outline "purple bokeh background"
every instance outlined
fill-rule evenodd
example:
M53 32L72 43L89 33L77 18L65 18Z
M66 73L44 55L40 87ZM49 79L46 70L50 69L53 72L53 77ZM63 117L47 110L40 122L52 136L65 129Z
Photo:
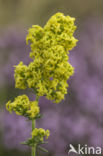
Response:
M92 17L85 21L82 29L79 33L78 37L79 41L76 48L70 53L70 60L71 64L75 67L75 73L69 82L68 94L66 95L65 100L58 104L54 104L47 100L43 96L40 100L40 107L43 117L37 120L37 127L42 127L46 129L50 129L51 134L47 145L45 145L51 155L56 156L66 156L69 149L69 145L70 143L76 146L79 144L87 144L91 146L98 146L103 147L103 123L102 119L103 113L103 55L103 22L99 19ZM6 85L14 87L13 69L12 66L19 63L21 60L26 64L30 61L29 56L28 58L30 49L25 45L25 35L18 30L12 29L2 34L0 38L1 62L0 69L1 73L0 82L0 86L4 87ZM3 144L5 148L21 150L28 150L28 148L24 148L24 146L19 144L19 143L27 138L30 134L30 124L22 117L17 116L13 113L12 115L5 111L1 114L0 118L0 122L2 125L2 129L1 127ZM26 92L32 100L36 97L33 94L28 91ZM9 95L10 94L6 94L8 100ZM1 61L5 58L5 62Z

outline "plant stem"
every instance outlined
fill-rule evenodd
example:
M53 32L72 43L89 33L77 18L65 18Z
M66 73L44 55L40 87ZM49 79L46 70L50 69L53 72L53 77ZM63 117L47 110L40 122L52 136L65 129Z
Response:
M32 155L30 156L36 156L36 146L32 147L32 154L31 152ZM35 129L36 125L36 123L35 119L33 120L32 121L32 131ZM40 100L39 99L39 98L36 94L36 101Z
M32 156L36 156L36 146L35 146L33 147L32 148ZM36 124L34 119L33 121L32 119L32 132L35 128L35 124Z

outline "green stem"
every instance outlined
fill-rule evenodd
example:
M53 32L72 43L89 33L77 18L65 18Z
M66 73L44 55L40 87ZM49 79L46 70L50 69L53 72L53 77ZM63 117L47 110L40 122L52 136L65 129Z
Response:
M30 156L36 156L36 146L32 147L32 155ZM34 120L32 120L32 131L35 129L36 125L36 121ZM36 97L36 101L39 101L39 97L37 95Z
M32 148L32 156L36 156L36 146L35 146L33 147ZM35 124L36 124L35 120L32 120L32 132L35 128Z

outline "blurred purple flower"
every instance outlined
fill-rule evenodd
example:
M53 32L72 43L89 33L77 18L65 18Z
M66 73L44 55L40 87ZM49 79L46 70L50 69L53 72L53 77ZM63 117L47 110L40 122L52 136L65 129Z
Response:
M0 86L7 85L7 84L11 85L14 84L14 80L13 76L14 70L13 66L18 64L21 60L22 61L27 64L30 60L29 55L29 51L30 51L28 47L26 46L25 39L26 36L23 31L19 31L21 30L14 28L9 29L11 28L8 29L0 35L0 63L1 61L0 68Z
M73 91L74 95L74 100L70 106L74 108L74 112L72 111L73 112L76 123L75 122L76 128L74 125L74 131L72 128L71 132L73 133L73 136L75 136L75 132L79 134L75 137L77 138L82 135L82 136L79 141L84 141L84 144L87 140L87 144L91 144L97 146L103 146L102 140L103 138L103 123L102 119L103 113L103 79L102 81L103 73L102 67L103 65L103 21L102 23L100 19L91 18L85 22L83 29L80 34L79 44L70 55L70 62L74 65L75 69L75 74L73 78L72 79L71 90ZM75 110L77 110L80 116L81 116L79 120L77 122L78 117L76 117ZM85 119L85 124L81 123L81 119L82 120ZM79 133L78 129L80 125L80 131ZM68 124L71 125L73 124Z
M103 54L102 49L103 51L103 46L101 46L101 44L103 41L103 23L101 23L101 21L96 22L98 21L95 19L90 19L85 24L83 32L81 32L79 44L80 46L75 49L74 54L69 58L73 58L71 60L72 64L74 61L75 70L76 70L75 74L73 78L72 85L72 89L75 91L77 99L79 100L79 104L81 108L88 112L93 113L94 115L98 115L96 117L100 119L101 114L102 116L103 110L103 94L102 79L103 69L102 71L103 61ZM76 50L76 54L75 52Z
M20 142L26 141L30 135L31 131L31 127L30 122L26 121L26 119L24 117L18 116L13 113L14 114L10 114L7 112L6 111L3 115L4 117L2 121L3 127L4 128L3 131L3 142L4 140L3 144L4 144L6 148L11 149L27 150L28 149L27 146L21 145Z

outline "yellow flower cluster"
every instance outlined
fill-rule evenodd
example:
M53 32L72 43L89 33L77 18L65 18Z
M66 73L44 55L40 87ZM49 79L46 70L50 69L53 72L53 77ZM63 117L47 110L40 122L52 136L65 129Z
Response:
M10 112L12 113L13 110L17 115L22 115L29 118L30 119L34 119L39 115L40 109L38 106L38 102L36 101L29 101L29 99L26 95L22 95L17 97L16 97L14 101L15 102L8 101L7 105L6 103L6 109Z
M33 61L27 66L22 63L24 62L20 62L16 67L15 65L15 74L16 88L24 89L28 87L33 88L38 96L46 96L47 99L52 100L53 100L53 102L59 103L63 98L64 100L64 96L67 92L67 86L68 88L67 80L73 75L74 71L74 69L69 62L69 60L68 56L69 52L68 51L70 50L76 45L77 39L75 39L73 35L76 28L74 24L75 18L73 18L69 16L64 16L64 14L60 13L56 13L56 14L52 16L45 26L43 28L37 25L33 25L32 28L29 29L28 34L26 40L28 44L29 40L31 44L31 48L30 57L31 57Z
M29 41L30 43L31 50L30 54L30 58L33 60L27 65L24 65L22 61L18 65L14 66L15 68L14 72L15 82L15 86L16 88L25 89L28 87L33 89L35 94L36 94L36 98L35 101L30 101L28 97L26 95L22 95L15 98L14 102L9 101L6 105L7 110L12 113L13 110L17 115L22 115L30 120L32 120L32 134L31 132L32 137L30 138L25 142L22 143L33 147L33 154L35 151L35 149L38 144L41 150L46 151L44 148L40 147L40 144L47 143L43 140L48 138L50 134L49 130L45 130L41 128L37 129L36 127L35 129L35 120L40 117L41 117L40 113L40 109L38 105L38 101L40 96L46 96L46 98L53 101L54 102L58 103L62 100L64 99L64 95L67 93L67 89L68 85L67 80L72 76L74 72L74 68L72 66L69 62L69 58L68 56L69 52L72 48L76 46L77 39L75 39L73 35L76 28L74 24L75 18L73 18L69 16L64 16L64 14L60 13L55 13L57 14L53 15L43 28L37 25L33 25L28 31L28 34L26 39L27 45Z
M44 142L44 136L47 140L50 135L50 131L48 130L44 130L43 128L39 128L39 129L36 128L32 131L31 136L32 134L32 139L37 143Z

